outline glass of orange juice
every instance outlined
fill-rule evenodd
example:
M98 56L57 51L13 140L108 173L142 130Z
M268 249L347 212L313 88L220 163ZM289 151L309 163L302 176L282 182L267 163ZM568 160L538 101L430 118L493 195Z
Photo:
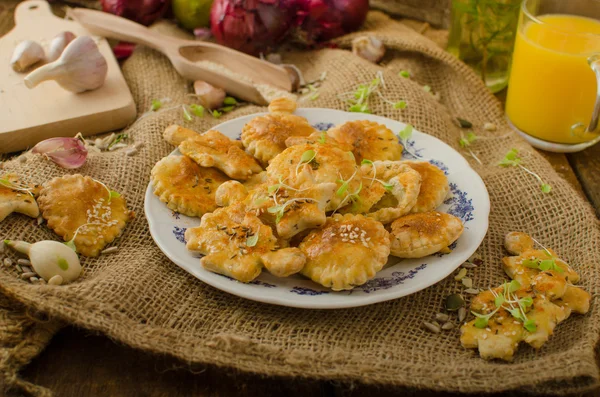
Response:
M523 0L511 67L506 104L506 112L510 124L534 146L541 149L558 152L573 152L585 149L600 140L600 0Z

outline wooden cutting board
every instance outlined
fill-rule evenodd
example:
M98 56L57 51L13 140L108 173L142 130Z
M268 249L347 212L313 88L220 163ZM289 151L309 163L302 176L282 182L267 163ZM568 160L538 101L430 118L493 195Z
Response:
M73 136L79 132L88 135L115 130L123 127L133 121L136 115L136 109L134 101L116 60L106 40L94 37L108 64L107 78L103 86L95 90L77 94L65 90L53 81L45 81L33 89L28 89L24 84L23 80L27 73L16 73L9 64L16 44L27 39L38 41L47 52L47 47L54 36L63 31L70 31L79 36L91 34L75 21L59 18L53 15L47 2L40 0L31 0L20 3L15 12L15 28L0 39L0 154L26 149L47 138L59 136Z

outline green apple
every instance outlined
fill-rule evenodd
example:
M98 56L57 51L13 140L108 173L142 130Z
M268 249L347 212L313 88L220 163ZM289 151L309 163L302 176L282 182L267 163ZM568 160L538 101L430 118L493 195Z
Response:
M213 0L172 0L172 7L173 13L180 25L188 29L194 29L200 27L208 27L210 19L210 12Z

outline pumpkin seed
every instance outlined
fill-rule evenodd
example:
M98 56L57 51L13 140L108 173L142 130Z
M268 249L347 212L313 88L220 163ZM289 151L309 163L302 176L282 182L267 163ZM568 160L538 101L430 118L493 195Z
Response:
M451 322L445 322L441 327L442 329L447 330L453 329L455 326L455 324Z
M480 291L478 289L470 288L463 291L466 293L475 295L479 294Z
M483 129L487 131L495 131L497 128L496 124L489 122L485 122L483 126Z
M37 219L37 224L38 226L42 224L44 222L44 218L41 216L40 215Z
M20 265L17 264L16 267L18 271L22 273L23 271L23 270Z
M24 273L20 275L20 277L21 279L26 280L32 277L36 276L36 274L32 272L27 272L29 273Z
M3 260L3 264L8 267L12 266L13 264L13 263L12 259L8 258L6 258Z
M435 315L435 319L438 321L443 322L447 322L449 318L449 316L447 314L443 313L438 313Z
M17 262L19 265L26 266L30 266L31 264L31 262L27 259L18 259Z
M472 128L472 123L466 120L461 118L457 118L459 124L461 128Z
M463 285L468 288L471 288L473 284L472 279L470 278L464 278L461 280Z
M29 278L30 282L35 283L33 284L38 283L39 279L38 277L33 276Z
M440 333L441 331L440 327L436 324L431 323L426 321L424 321L423 324L424 327L430 331L434 333Z
M101 254L108 254L116 252L118 249L118 247L114 246L116 247L111 247L106 249L102 251L101 250Z
M51 285L61 285L63 281L63 280L62 276L58 275L56 275L54 276L48 280L48 284Z
M445 305L447 310L450 311L455 311L464 306L465 302L463 297L459 294L452 294L446 297Z
M461 307L458 311L457 315L458 317L458 321L461 322L466 318L466 311L465 307Z
M477 267L478 266L472 263L466 262L464 262L461 266L466 269L472 269Z
M458 281L459 281L465 277L467 273L467 270L463 268L462 267L456 276L455 275L455 280Z

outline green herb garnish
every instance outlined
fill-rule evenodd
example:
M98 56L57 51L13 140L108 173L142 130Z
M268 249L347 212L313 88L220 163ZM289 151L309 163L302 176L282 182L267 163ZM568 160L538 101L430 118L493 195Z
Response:
M186 121L192 121L192 117L187 108L185 105L182 105L183 117Z
M228 96L223 100L223 104L228 105L236 105L238 103L236 99L232 97Z
M254 247L257 243L258 241L258 233L256 233L251 236L247 237L246 242L246 246L250 247Z
M409 78L411 77L410 72L405 70L403 70L398 73L398 74L400 77Z
M457 118L457 119L459 123L461 128L472 128L472 123L466 120L461 118Z
M218 119L219 118L222 116L222 113L217 110L213 110L211 113L213 117Z
M116 136L116 138L108 145L108 149L109 149L120 142L125 139L128 139L128 134L124 133L121 133Z
M544 193L548 193L551 191L552 187L541 179L541 177L536 173L530 170L522 165L522 159L519 157L517 149L512 148L498 164L499 166L506 167L516 167L520 168L526 172L533 176L539 181L540 185L540 190Z
M160 100L154 99L151 102L151 111L155 111L159 110L162 106L162 102Z
M190 104L190 109L195 116L202 118L204 115L205 108L201 105L196 104L192 104L191 106Z

